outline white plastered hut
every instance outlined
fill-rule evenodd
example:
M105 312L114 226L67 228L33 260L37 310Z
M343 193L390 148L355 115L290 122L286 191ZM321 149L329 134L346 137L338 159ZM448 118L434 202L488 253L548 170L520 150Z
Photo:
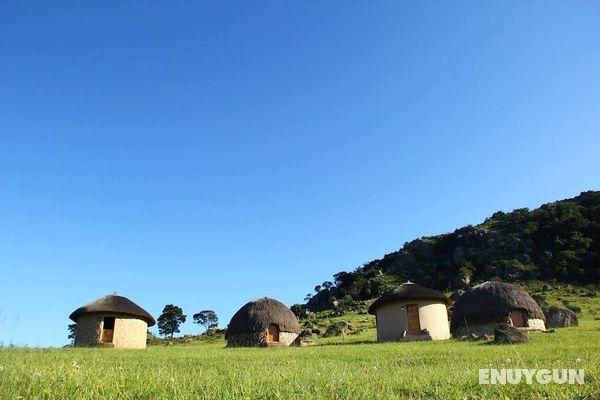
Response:
M451 321L451 332L456 338L471 333L479 335L492 335L497 324L508 323L519 329L528 330L545 330L545 317L541 308L525 290L518 285L501 282L487 281L468 290L455 301Z
M379 341L424 340L444 340L450 338L447 307L451 304L451 300L443 294L435 290L424 287L411 282L406 282L394 290L383 295L370 306L369 313L376 315L377 337Z
M290 309L280 302L266 297L248 302L235 313L227 327L225 336L228 347L256 347L279 346L288 346L293 343L300 333L300 327L297 319Z
M114 295L108 295L76 309L68 318L76 322L75 337L75 346L85 346L127 348L146 348L147 328L157 323L152 316L146 311L130 300L122 296Z

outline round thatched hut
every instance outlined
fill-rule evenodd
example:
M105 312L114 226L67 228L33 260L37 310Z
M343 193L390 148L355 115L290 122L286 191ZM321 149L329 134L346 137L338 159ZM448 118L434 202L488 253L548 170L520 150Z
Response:
M442 340L450 338L447 308L451 303L450 299L440 292L410 282L406 282L390 292L383 295L370 306L369 313L376 315L377 335L379 341L404 340Z
M279 345L284 346L288 346L294 342L300 332L298 320L288 307L278 301L265 297L247 303L234 314L227 328L225 336L228 347L254 347L275 346Z
M478 285L467 291L455 301L451 322L451 333L456 337L471 333L481 335L486 334L491 335L498 324L508 322L517 328L526 328L538 330L545 330L545 317L542 310L529 294L518 285L500 282L490 281Z
M68 318L76 322L75 341L75 346L99 346L119 348L146 348L147 328L157 323L152 316L146 311L130 300L122 296L114 295L108 295L76 309Z

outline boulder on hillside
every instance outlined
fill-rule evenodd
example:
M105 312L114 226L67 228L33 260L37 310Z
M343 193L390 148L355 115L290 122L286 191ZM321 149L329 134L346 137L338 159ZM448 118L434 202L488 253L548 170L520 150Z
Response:
M550 284L547 284L547 283L543 285L542 290L543 292L547 292L553 290L552 286L548 285Z
M344 335L350 334L356 331L356 328L351 323L344 321L340 321L332 324L328 327L326 331L323 335L324 337L328 337Z
M506 324L497 325L494 331L494 339L493 343L498 344L511 344L526 343L530 342L530 338L526 332L518 329Z
M315 329L319 326L317 324L311 321L305 321L302 326L305 328L310 329Z
M581 313L581 311L582 311L580 307L576 306L569 305L569 306L565 307L569 310L577 314L577 313Z
M309 338L313 335L312 331L309 329L302 329L298 337L298 338L302 339Z
M557 308L554 307L550 308L544 308L543 311L546 318L546 328L569 327L573 327L578 326L578 320L576 314L572 310L565 308Z

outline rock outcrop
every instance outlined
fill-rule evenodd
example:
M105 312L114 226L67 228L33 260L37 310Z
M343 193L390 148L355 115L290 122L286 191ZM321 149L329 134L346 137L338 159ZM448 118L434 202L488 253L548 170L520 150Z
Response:
M576 314L572 310L565 308L556 308L544 308L543 311L546 318L546 326L549 328L572 327L578 326L578 320Z

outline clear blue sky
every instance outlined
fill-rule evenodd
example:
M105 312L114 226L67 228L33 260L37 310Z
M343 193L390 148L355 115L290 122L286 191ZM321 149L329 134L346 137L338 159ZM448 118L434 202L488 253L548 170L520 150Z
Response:
M66 344L68 315L78 306L115 291L129 297L157 317L166 303L179 304L189 316L203 309L215 309L225 327L237 308L255 297L272 296L289 305L301 301L314 286L341 270L349 270L401 247L405 241L479 222L497 210L532 207L600 186L600 4L594 1L511 1L503 2L353 1L189 2L167 1L37 2L3 1L0 5L0 343L35 346ZM181 333L199 332L201 328L186 322Z

